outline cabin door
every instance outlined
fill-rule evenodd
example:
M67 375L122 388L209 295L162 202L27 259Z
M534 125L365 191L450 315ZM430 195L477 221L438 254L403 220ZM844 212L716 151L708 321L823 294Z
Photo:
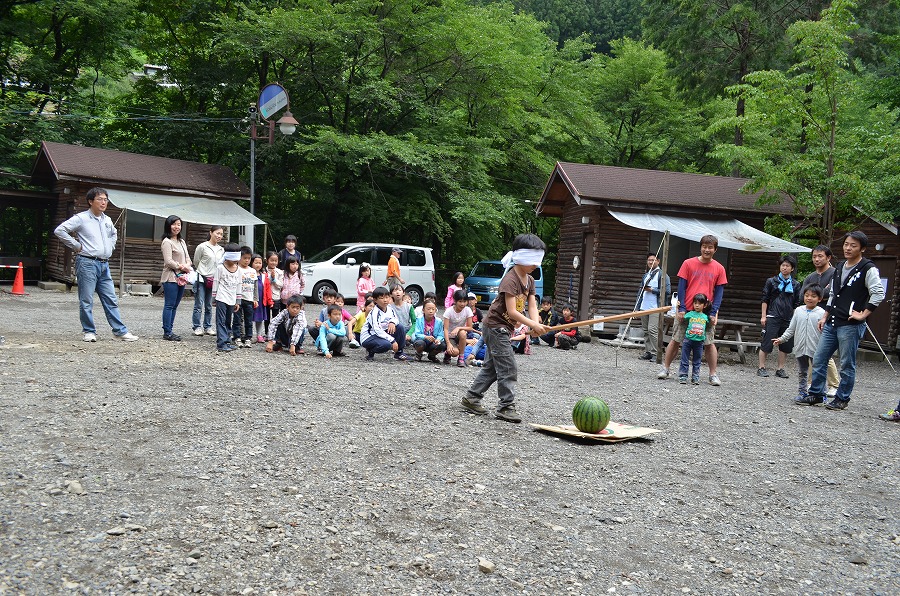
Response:
M890 332L890 323L895 287L895 275L897 264L897 257L887 256L875 256L870 258L875 264L879 271L882 283L885 287L885 296L883 301L868 319L870 330L885 349ZM872 338L865 336L864 342Z
M591 318L591 294L592 280L594 265L594 232L589 232L584 234L578 274L580 279L579 284L579 295L577 305L577 312L576 317L580 320L585 320Z

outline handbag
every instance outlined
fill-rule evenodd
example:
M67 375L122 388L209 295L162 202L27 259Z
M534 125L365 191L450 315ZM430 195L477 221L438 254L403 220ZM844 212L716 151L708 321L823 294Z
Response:
M214 277L212 276L207 276L209 277L204 277L204 281L207 288L211 290L213 286Z
M182 274L176 274L176 283L180 286L185 286L187 283L186 275Z

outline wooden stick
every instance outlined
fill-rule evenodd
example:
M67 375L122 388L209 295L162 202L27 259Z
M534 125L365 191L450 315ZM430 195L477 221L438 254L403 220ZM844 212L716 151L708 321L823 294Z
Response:
M647 315L659 313L670 310L671 306L664 306L656 308L609 316L593 319L548 327L548 332L569 329L574 327L587 326L602 322L606 322L630 318L636 318Z

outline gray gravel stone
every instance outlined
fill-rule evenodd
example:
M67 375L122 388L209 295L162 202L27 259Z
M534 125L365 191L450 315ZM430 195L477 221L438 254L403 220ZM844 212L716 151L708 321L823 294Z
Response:
M369 364L359 349L329 361L316 356L265 355L259 347L216 356L213 337L190 335L190 298L180 305L175 325L184 342L161 340L162 299L126 297L121 301L124 320L141 341L129 345L113 340L98 304L99 342L82 343L76 295L33 290L28 297L0 296L6 341L0 352L0 593L35 594L72 593L207 594L597 594L658 594L899 593L896 449L900 427L875 418L897 400L896 379L884 363L861 361L853 401L845 412L793 406L794 380L756 377L754 367L723 351L719 369L723 386L684 386L655 379L656 366L637 359L638 353L590 343L568 352L542 346L519 358L519 410L526 422L569 424L573 403L590 394L606 399L616 421L661 428L652 440L617 444L570 441L460 411L458 401L479 369L418 363L400 364L380 354ZM482 572L472 558L491 559L493 573ZM494 389L484 399L489 409L497 403Z

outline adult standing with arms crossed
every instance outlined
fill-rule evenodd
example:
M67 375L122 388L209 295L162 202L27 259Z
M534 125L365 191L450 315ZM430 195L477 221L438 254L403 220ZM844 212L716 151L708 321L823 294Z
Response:
M80 319L83 329L83 342L93 342L97 340L92 310L94 292L98 294L108 322L116 338L126 341L136 341L138 337L130 333L122 321L108 263L117 242L117 231L113 222L105 213L108 206L108 194L105 189L94 187L85 194L89 209L71 217L56 228L54 233L63 243L75 252L75 268L78 286ZM77 239L72 235L77 233Z
M670 277L665 274L665 295L660 297L660 278L661 272L659 260L654 253L648 253L647 262L647 271L643 277L637 300L636 310L647 310L659 307L671 293ZM655 360L657 353L659 321L659 314L641 316L641 322L645 339L645 352L639 359L650 361Z
M212 325L213 308L212 299L212 286L217 266L223 260L224 250L220 243L224 235L224 228L219 225L212 225L209 230L209 240L202 243L196 247L193 261L198 274L194 286L194 307L192 321L193 335L202 336L205 329L206 335L217 335Z
M844 262L838 264L831 286L829 299L825 306L826 314L818 323L822 333L813 361L813 374L809 394L806 398L799 397L794 401L799 405L816 405L824 402L827 366L828 362L835 350L840 349L840 382L836 395L825 407L831 410L841 410L847 407L855 382L857 350L867 327L866 319L884 299L885 291L880 278L880 273L872 261L863 257L868 241L867 236L859 230L846 233L843 244Z
M178 306L183 296L186 283L185 274L193 270L186 243L181 236L182 220L177 216L171 215L165 220L163 238L161 242L161 249L164 265L160 280L164 295L164 306L162 315L163 339L169 341L181 341L181 337L173 332L174 321Z
M687 307L692 305L694 296L701 293L708 297L712 296L708 314L709 324L704 342L709 373L709 384L716 386L722 385L717 373L717 348L713 342L718 313L727 279L724 267L713 258L718 246L718 238L713 235L705 235L700 240L700 255L684 261L678 273L678 290L679 302L672 333L672 339L666 349L663 366L656 378L665 379L670 375L670 366L685 335L684 315Z

